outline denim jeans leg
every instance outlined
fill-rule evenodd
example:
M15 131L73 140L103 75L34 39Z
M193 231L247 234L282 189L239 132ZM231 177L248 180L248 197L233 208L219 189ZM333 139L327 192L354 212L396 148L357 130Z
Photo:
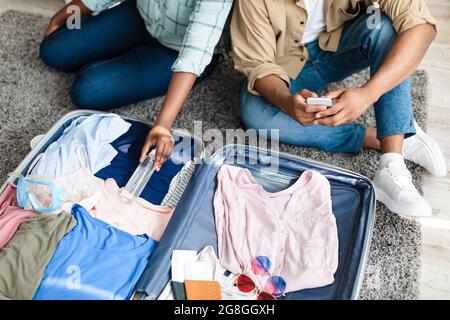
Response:
M318 69L325 79L330 82L340 80L360 70L365 67L369 66L372 77L384 62L386 57L397 39L397 34L393 27L392 22L385 14L382 14L380 22L376 28L369 28L367 21L370 15L363 14L346 25L339 45L338 52L329 54L318 63ZM403 134L407 137L415 134L415 132L412 109L411 86L411 79L407 79L396 87L386 93L374 104L377 126L377 134L379 139L390 136Z
M70 72L74 72L78 71L86 65L91 63L116 57L125 53L142 44L152 41L152 37L147 31L144 20L141 17L136 5L136 0L128 0L108 10L104 11L95 17L85 16L81 17L81 29L68 29L64 24L57 30L42 41L40 48L40 57L47 65L62 71Z
M312 147L331 152L336 152L359 153L362 149L362 145L366 129L362 126L351 124L340 126L336 128L315 125L309 126L304 126L289 116L284 113L278 108L273 106L260 96L255 96L249 93L246 88L247 84L245 83L242 88L241 97L241 118L247 128L256 130L267 129L270 139L270 130L278 130L280 142L307 147Z
M416 130L414 124L412 105L411 84L411 78L409 78L385 94L374 104L377 123L377 135L378 139L382 139L386 137L403 134L407 138L415 134ZM367 36L365 44L366 49L371 60L371 76L373 76L384 62L397 37L397 34L393 27L390 19L384 14L378 28L371 31Z
M157 42L153 41L142 45L118 57L89 64L79 71L76 75L70 91L71 100L77 108L99 110L103 111L120 107L148 99L164 95L167 91L168 86L172 75L171 67L178 56L178 52L165 47Z
M405 138L413 136L416 132L412 110L411 84L411 80L409 77L408 79L381 97L375 104L375 111L377 122L377 136L379 140L387 137L404 134Z
M366 131L364 126L357 124L347 124L336 128L316 125L304 126L289 116L284 113L278 108L273 106L260 96L254 96L247 91L244 83L241 94L241 117L247 128L256 129L268 129L270 134L270 129L278 130L280 142L307 147L312 147L331 152L336 152L357 153L361 152ZM325 89L327 82L313 63L324 53L318 46L317 41L307 45L309 54L309 60L297 78L291 81L291 88L290 93L293 94L303 89L307 89L319 94Z

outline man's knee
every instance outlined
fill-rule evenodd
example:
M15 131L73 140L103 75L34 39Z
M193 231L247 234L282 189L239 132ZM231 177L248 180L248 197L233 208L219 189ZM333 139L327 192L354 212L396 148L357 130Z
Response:
M391 41L397 37L397 34L393 26L393 24L391 20L387 15L383 14L381 16L379 32L380 34L380 38L384 40L385 41Z
M369 27L369 23L368 26L370 32L368 37L372 46L377 47L385 48L389 49L397 37L397 34L393 26L391 19L387 15L383 13L380 17L379 21Z

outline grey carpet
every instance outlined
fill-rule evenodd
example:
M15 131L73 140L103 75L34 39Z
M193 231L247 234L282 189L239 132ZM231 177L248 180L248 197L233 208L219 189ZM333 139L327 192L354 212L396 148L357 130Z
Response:
M0 181L5 181L8 172L12 171L29 151L29 141L36 135L46 132L54 122L73 108L67 95L72 76L48 69L38 58L38 48L43 30L49 20L41 16L9 11L0 17ZM391 213L383 205L378 205L377 214L370 254L361 295L362 299L415 299L418 295L419 252L421 241L420 226L413 220L405 219ZM241 126L239 118L239 85L243 78L234 71L229 63L223 63L210 79L197 86L190 97L177 121L176 126L192 131L193 120L203 120L204 128L237 128ZM329 154L315 150L282 145L281 150L346 168L372 178L378 165L378 153L367 151L358 156L342 154ZM415 116L420 125L425 126L427 103L427 75L420 70L413 75L413 91ZM161 99L155 99L114 111L123 115L128 115L142 119L154 119L161 104ZM409 163L417 187L423 189L422 169ZM367 71L343 81L345 85L354 86L360 85L367 76ZM373 113L369 113L360 121L374 125Z

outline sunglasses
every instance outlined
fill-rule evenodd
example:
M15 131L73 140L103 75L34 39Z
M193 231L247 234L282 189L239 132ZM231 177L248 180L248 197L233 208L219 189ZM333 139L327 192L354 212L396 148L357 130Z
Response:
M283 296L286 290L286 282L282 277L278 276L270 276L271 261L268 257L264 256L258 256L252 263L252 270L254 274L259 275L269 275L270 277L267 281L262 291L258 290L256 285L254 281L248 276L244 274L240 274L236 279L236 286L240 292L247 293L258 291L257 300L275 300L280 297Z

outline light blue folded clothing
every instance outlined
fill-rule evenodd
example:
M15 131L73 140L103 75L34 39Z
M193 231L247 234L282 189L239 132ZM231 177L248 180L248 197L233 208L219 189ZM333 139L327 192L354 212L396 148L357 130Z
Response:
M117 154L117 152L111 144L114 141L129 130L131 124L114 114L96 114L85 117L81 117L73 121L64 131L61 137L49 146L45 152L41 155L39 160L34 168L32 168L31 174L38 176L49 178L55 178L71 174L84 167L88 169L94 174L108 166Z

